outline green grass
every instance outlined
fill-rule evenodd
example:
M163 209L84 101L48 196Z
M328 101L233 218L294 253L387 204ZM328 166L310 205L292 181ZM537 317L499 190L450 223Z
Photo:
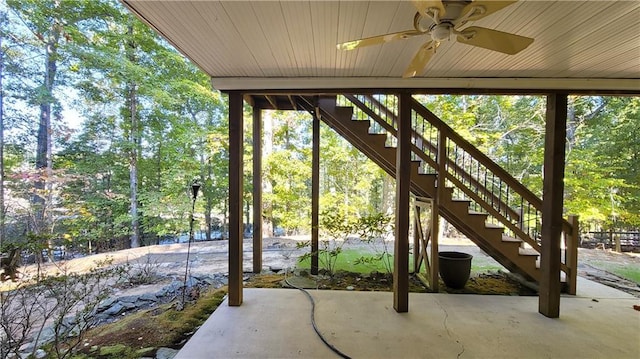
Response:
M335 268L337 270L341 270L365 274L375 271L385 273L386 271L384 264L380 261L376 261L371 264L356 264L356 259L363 257L369 257L373 256L373 253L365 250L349 249L345 249L338 255ZM504 268L501 266L482 261L472 260L472 266L471 271L474 273L481 273L491 271L503 270ZM307 259L301 262L298 262L298 268L306 269L310 269L310 259ZM409 258L409 268L413 270L413 255L411 254ZM393 255L388 259L391 261L391 265L393 268ZM320 268L324 268L321 261Z
M376 261L371 264L356 264L357 259L363 257L371 257L372 253L365 251L350 249L344 249L337 257L335 268L336 271L341 270L366 274L375 271L385 273L386 271L384 264L380 261ZM298 268L310 269L310 259L307 259L301 262L298 262ZM393 257L390 256L391 266L393 266ZM413 261L410 257L410 265L412 266ZM323 268L322 261L320 263L320 268Z
M640 285L640 267L634 264L628 264L616 263L600 261L596 261L590 264L595 267L607 271L625 279L632 281L635 283Z
M472 260L472 264L471 271L474 272L487 272L492 271L494 272L500 270L505 270L503 266L490 264L482 264L476 265Z

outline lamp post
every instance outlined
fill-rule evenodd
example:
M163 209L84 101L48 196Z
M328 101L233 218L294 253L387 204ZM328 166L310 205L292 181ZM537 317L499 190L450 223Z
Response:
M611 236L614 243L612 243L614 247L614 251L621 252L621 246L619 234L615 233L616 229L616 220L617 214L615 211L615 197L618 192L618 188L611 188L610 194L611 202L611 215L612 219L611 230Z
M182 293L182 305L184 308L186 290L189 271L190 249L191 244L194 239L194 219L195 205L199 190L201 186L197 181L193 181L191 186L192 204L190 215L190 228L188 245L186 262L185 269L185 274Z

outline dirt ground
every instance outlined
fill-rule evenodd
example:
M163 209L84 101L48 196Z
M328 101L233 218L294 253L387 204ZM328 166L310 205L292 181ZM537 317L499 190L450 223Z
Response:
M108 261L114 264L123 264L128 263L134 268L150 268L168 280L184 277L188 244L170 244L145 247L100 254L54 263L47 263L41 270L51 274L62 271L85 272L94 267L100 262ZM580 248L579 253L579 275L625 291L640 298L640 288L638 284L622 279L603 268L602 263L615 263L640 268L640 253L617 253L609 250ZM228 241L213 241L191 243L189 258L189 272L194 275L203 275L228 272ZM268 270L272 268L279 269L295 268L298 256L304 253L304 250L296 248L296 244L308 237L294 237L288 238L278 237L263 239L263 269ZM495 267L500 265L483 252L469 240L458 238L448 238L440 241L440 250L464 251L474 256L474 267ZM128 295L154 291L167 283L161 282L155 284L118 290L114 295ZM252 252L250 239L244 239L244 270L249 273L252 269ZM34 265L19 268L22 279L33 274L38 270ZM15 283L5 282L0 285L0 290L10 289Z

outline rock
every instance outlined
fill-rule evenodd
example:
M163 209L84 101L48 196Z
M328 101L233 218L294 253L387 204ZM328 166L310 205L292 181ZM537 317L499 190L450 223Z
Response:
M156 355L156 359L172 359L177 355L178 351L174 349L162 347L157 350Z
M39 342L36 344L40 345L43 345L50 342L54 340L55 336L55 332L53 328L54 327L48 326L50 327L45 327L42 331L40 335Z
M140 304L138 303L122 302L121 305L123 306L124 310L130 310L136 308L140 306Z
M183 282L181 281L175 280L161 290L166 294L164 295L177 293L183 286Z
M116 298L108 298L104 300L98 305L97 310L99 312L101 312L111 307L117 300Z
M35 346L39 347L44 345L54 340L55 334L53 327L49 326L43 328L41 332L37 343L34 341L30 341L21 346L19 350L20 352L29 353L30 354ZM35 341L35 337L30 339Z
M350 285L351 286L347 286L346 289L350 291L353 291L355 288L354 287Z
M105 315L114 316L119 314L124 311L125 308L124 307L121 303L118 302L116 303L108 309L104 311L104 313Z
M47 357L47 355L46 351L42 349L37 349L35 353L35 358L38 359L42 359L46 357Z
M78 324L75 318L73 317L64 317L60 324L62 329L70 331Z
M139 297L140 300L145 301L156 302L158 301L158 297L155 294L151 293L145 293Z
M213 277L209 277L208 276L200 278L201 281L209 285L212 285L216 283L217 282L215 278Z
M118 298L118 301L122 303L133 303L137 302L140 298L140 297L136 295L133 295L129 296L125 296Z
M196 286L200 284L200 281L195 277L189 277L186 283L186 287L189 288L195 287Z

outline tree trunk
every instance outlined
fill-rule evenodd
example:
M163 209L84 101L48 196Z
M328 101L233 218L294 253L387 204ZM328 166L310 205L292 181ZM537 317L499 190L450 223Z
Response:
M382 212L387 215L393 214L395 206L394 200L395 196L395 181L390 175L385 175L383 181L382 207Z
M4 90L3 84L4 66L4 52L0 50L0 248L5 241L5 224L6 220L5 218L6 212L5 208L4 193L5 169L4 158ZM4 32L4 15L3 13L0 25L0 29ZM2 36L0 36L0 48L2 48Z
M139 136L139 126L137 114L137 97L136 84L132 82L127 84L127 97L130 127L130 134L129 139L130 143L129 162L130 192L130 205L131 227L130 248L136 248L140 246L140 235L137 192L138 188L138 175L137 171L138 151L140 141ZM128 25L128 32L130 39L127 44L127 57L132 63L136 63L135 48L136 46L133 39L133 25Z
M52 167L51 156L51 108L53 85L57 70L57 64L55 59L57 56L57 34L52 30L52 36L46 44L45 71L44 78L44 93L40 105L40 118L37 136L36 167L38 174L38 178L35 183L35 192L32 198L32 204L34 205L35 213L34 231L37 233L43 232L45 224L45 209L46 201L45 190L47 181L50 177Z
M273 151L273 120L271 111L263 111L263 137L264 141L262 151L262 155L264 159L268 158ZM263 200L263 222L262 231L263 237L273 237L273 205L272 200ZM270 198L273 191L271 181L263 178L263 198Z
M223 218L222 225L222 240L229 239L227 234L228 226L227 221L228 223L228 216L229 202L228 195L224 202Z
M203 175L201 179L203 196L204 196L204 212L205 220L206 240L208 241L212 240L211 236L212 228L212 214L213 206L212 185L213 169L211 156L207 156L203 171Z
M130 211L132 230L130 241L131 248L136 248L140 246L139 231L138 209L137 194L138 185L137 164L138 130L137 132L138 123L136 113L136 93L135 84L131 84L128 93L129 101L130 121L131 125L130 140L132 148L130 150L129 157L130 193Z
M53 95L53 90L55 78L57 73L58 43L61 31L61 27L57 24L53 24L48 38L45 44L45 69L43 83L43 94L40 95L40 117L37 138L36 160L35 167L38 177L34 184L35 191L31 199L31 203L34 209L34 214L33 225L31 231L37 234L43 234L47 231L47 227L50 222L47 212L47 206L51 201L51 197L52 153L51 122L52 104L54 100ZM39 249L36 254L38 264L43 262L42 254ZM51 243L42 243L42 247L48 247Z

